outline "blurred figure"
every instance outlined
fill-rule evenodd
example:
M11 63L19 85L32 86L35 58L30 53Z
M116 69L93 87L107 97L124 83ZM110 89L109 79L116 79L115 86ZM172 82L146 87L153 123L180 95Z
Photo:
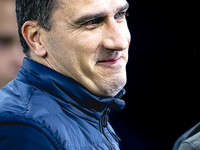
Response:
M15 14L15 0L0 0L0 89L7 84L10 80L14 79L16 75L22 64L23 59L24 55L21 49L21 47L18 35L17 28L17 24Z

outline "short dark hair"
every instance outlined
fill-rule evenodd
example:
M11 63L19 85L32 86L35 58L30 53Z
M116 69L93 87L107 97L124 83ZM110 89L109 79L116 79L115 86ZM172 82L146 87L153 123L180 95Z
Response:
M30 49L27 43L23 37L21 32L23 24L27 21L37 21L37 25L41 27L47 31L50 31L52 26L52 16L55 10L58 9L60 4L59 3L60 0L16 0L16 12L18 27L18 31L20 39L21 45L22 45L22 49L25 55L29 58L30 58Z

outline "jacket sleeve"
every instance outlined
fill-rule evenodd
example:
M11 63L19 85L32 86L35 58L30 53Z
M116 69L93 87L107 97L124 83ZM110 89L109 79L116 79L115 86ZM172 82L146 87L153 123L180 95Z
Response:
M197 133L190 137L184 141L183 142L180 147L179 150L200 150L200 139L199 141L200 137L200 132L197 132Z
M49 139L41 132L35 128L29 125L15 125L11 124L13 125L0 125L0 149L5 150L56 150L55 148Z
M179 148L181 144L182 142L183 144L183 140L184 142L194 129L200 125L200 123L199 123L197 124L188 130L180 137L178 139L174 144L173 148L171 149L174 150L179 150ZM184 147L189 144L185 144L185 145L182 146ZM190 150L189 148L188 150Z
M178 150L200 150L198 149L197 149L191 145L191 144L187 142L183 142L179 148Z

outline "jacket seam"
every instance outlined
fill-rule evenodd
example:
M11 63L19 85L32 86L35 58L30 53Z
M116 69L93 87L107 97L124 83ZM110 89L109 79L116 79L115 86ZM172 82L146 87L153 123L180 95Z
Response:
M59 150L62 150L60 145L58 141L55 138L49 131L46 127L43 126L39 123L34 121L34 120L18 116L11 116L9 117L4 117L0 119L0 123L9 121L14 122L22 122L34 127L44 134L46 136L47 136L50 141L51 142L52 142L55 148ZM51 137L53 137L53 141L52 139Z
M49 140L53 142L55 146L56 145L59 145L60 148L61 146L62 148L61 144L59 144L59 143L55 137L52 131L51 131L45 126L40 123L36 122L36 121L31 119L27 117L26 116L28 115L30 104L32 97L37 90L35 88L34 91L29 95L32 95L28 98L30 99L28 99L22 94L22 97L24 100L26 107L25 114L24 112L23 118L27 120L28 121L29 123L29 121L34 123L32 124L30 124L34 126L44 133L45 133L47 132L43 132L41 128L42 128L43 128L53 137L56 142L57 143L54 143L49 136L45 134L46 136L50 138ZM23 92L20 90L22 89L19 89L20 91L21 94ZM40 129L39 126L41 127Z
M26 118L27 113L28 115L29 107L31 105L29 105L32 97L36 90L34 90L31 94L31 95L28 101L25 100L25 103L27 107L26 106L26 110L24 114L24 118ZM27 119L28 119L28 118L27 117Z

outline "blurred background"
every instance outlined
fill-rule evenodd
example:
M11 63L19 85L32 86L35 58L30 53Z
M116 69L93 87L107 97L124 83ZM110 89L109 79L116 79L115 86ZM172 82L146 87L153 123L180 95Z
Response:
M187 130L200 121L198 100L200 99L200 74L199 67L200 63L199 36L199 10L197 1L190 1L170 0L166 1L150 0L129 0L130 6L129 13L131 14L127 18L132 37L132 41L129 54L129 61L127 69L128 75L128 81L126 86L127 94L123 98L126 102L126 108L121 112L116 112L112 114L110 120L118 135L122 138L121 147L122 150L134 149L139 150L170 150L177 138Z
M166 1L150 0L129 0L130 5L128 21L129 26L132 36L132 41L129 54L129 62L127 68L127 72L128 82L126 86L127 94L123 98L126 102L126 106L124 110L120 112L111 112L110 121L118 135L122 140L120 145L122 150L170 150L178 137L191 127L200 121L198 104L199 96L200 75L199 68L200 54L198 42L199 40L198 25L199 16L197 12L197 1L186 1L170 0ZM21 65L23 56L17 33L17 27L15 22L14 9L14 0L0 0L0 88L16 76L17 71Z
M21 45L19 39L17 31L17 24L15 14L15 0L0 0L0 89L16 76L19 69L21 67L24 55L22 51Z

